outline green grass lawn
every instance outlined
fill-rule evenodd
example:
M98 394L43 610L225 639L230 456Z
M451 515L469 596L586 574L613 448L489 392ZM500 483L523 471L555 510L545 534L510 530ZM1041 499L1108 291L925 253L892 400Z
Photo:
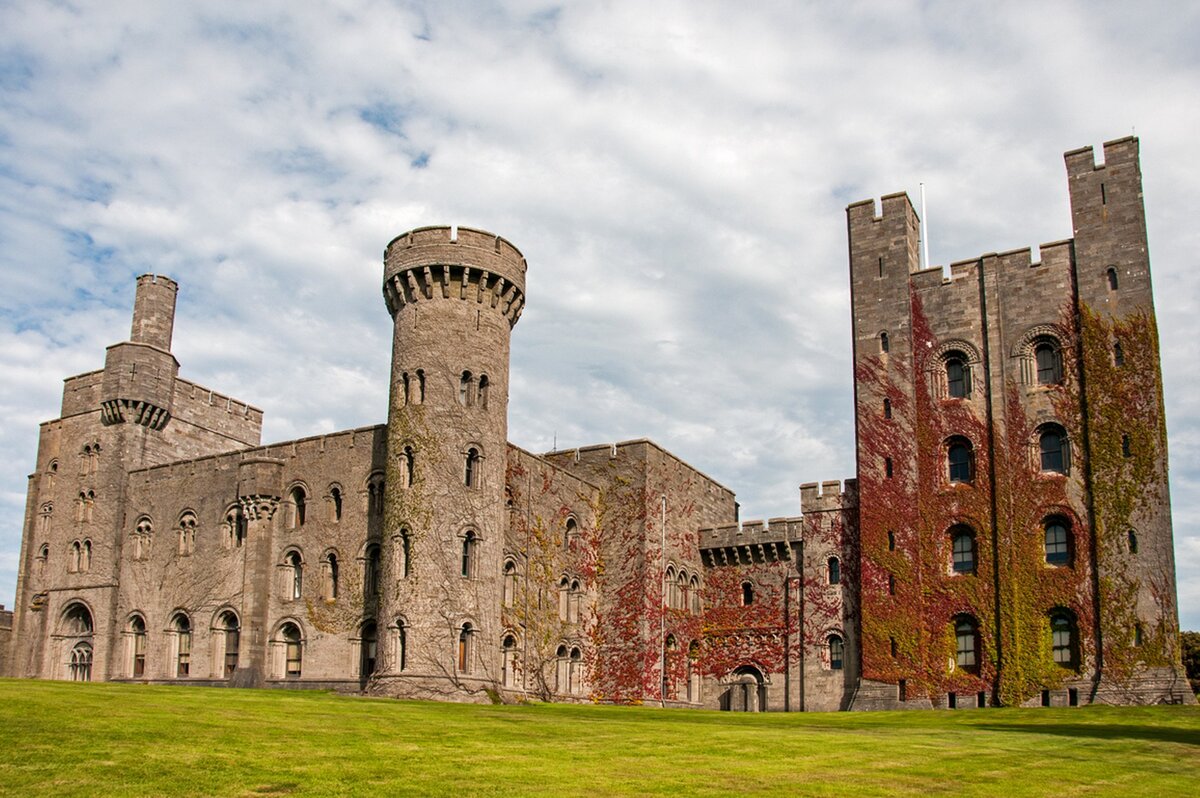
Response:
M716 795L739 794L816 795L1107 795L1200 796L1200 708L1182 707L969 710L953 712L757 715L602 706L471 706L332 696L317 692L263 691L0 680L0 794L105 796L420 795Z

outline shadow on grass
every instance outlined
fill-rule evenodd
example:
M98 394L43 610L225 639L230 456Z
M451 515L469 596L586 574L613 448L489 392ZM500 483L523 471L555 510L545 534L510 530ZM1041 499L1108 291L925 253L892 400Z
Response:
M985 724L974 727L990 731L1044 734L1066 737L1114 740L1119 739L1132 739L1200 746L1200 731L1167 726L1134 725L1116 724L1112 725L1098 724L1067 724Z

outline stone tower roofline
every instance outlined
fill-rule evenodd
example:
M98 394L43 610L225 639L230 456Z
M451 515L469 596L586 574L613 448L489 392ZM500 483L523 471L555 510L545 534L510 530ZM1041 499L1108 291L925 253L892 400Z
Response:
M849 478L843 482L832 480L819 483L813 482L800 485L802 515L812 512L852 509L858 507L858 486L857 479Z
M169 277L148 273L137 276L134 307L129 342L147 345L165 351L170 351L178 284Z
M428 226L411 230L396 237L386 246L384 254L384 299L393 318L402 306L438 298L470 301L499 310L509 321L510 326L515 325L524 306L526 259L516 247L500 236L475 228L451 226Z
M560 457L571 455L577 462L582 453L603 450L608 450L610 459L617 459L621 454L623 449L639 446L648 446L653 448L718 488L734 495L734 491L676 455L649 438L638 438L618 442L563 448L539 455L543 458Z
M1066 152L1064 156L1069 178L1082 173L1104 170L1106 166L1129 163L1138 164L1139 144L1137 137L1131 135L1103 143L1103 162L1096 161L1093 147L1087 146Z

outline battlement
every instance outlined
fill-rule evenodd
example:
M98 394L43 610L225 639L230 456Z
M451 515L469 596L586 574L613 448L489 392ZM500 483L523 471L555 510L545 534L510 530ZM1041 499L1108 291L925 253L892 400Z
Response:
M185 399L194 404L198 404L223 411L230 415L244 418L261 427L263 416L263 411L256 407L231 397L219 393L193 382L176 377L176 402Z
M900 218L915 224L918 218L916 211L906 192L897 192L882 196L878 202L883 210L877 211L877 202L873 199L860 200L847 206L847 214L851 225L867 223L881 223L886 220L890 221Z
M1064 156L1069 178L1083 174L1103 170L1110 166L1137 164L1139 159L1139 140L1134 136L1128 136L1103 143L1103 162L1096 161L1093 147L1089 146L1066 152Z
M805 483L800 486L802 514L827 511L840 511L856 508L858 504L858 480L851 478L844 481L835 480L820 482Z
M737 524L699 530L698 538L702 558L708 567L788 561L792 559L792 544L800 542L802 530L802 518L773 518L764 523L760 520L748 521Z
M394 316L405 305L438 298L471 301L498 309L514 326L523 308L527 265L524 257L516 247L502 237L480 230L463 227L442 226L417 228L394 238L384 251L384 297L390 314Z

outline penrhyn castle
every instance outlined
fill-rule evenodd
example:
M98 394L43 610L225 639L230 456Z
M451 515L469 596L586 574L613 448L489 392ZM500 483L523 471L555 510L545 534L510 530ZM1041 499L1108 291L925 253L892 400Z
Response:
M4 658L10 675L34 678L313 688L449 700L586 700L771 711L1193 701L1180 665L1164 416L1136 138L1108 142L1099 166L1090 147L1065 154L1074 237L1030 250L988 254L941 269L920 268L918 215L903 193L848 207L854 358L857 478L801 485L798 517L739 523L734 492L645 439L536 455L507 441L510 335L524 308L526 259L500 236L468 228L425 227L395 237L384 253L383 296L394 325L388 413L385 424L263 446L261 410L182 378L171 345L177 283L157 275L137 279L130 340L107 347L103 369L66 379L60 417L41 424L37 463L29 482L13 627Z

